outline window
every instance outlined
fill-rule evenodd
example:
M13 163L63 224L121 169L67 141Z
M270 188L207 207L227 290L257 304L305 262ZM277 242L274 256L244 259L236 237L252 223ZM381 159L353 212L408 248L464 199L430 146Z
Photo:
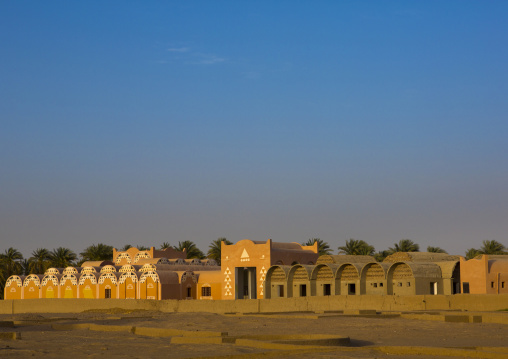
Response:
M379 283L379 287L383 287L383 283Z
M105 298L107 299L111 298L111 289L105 289Z
M501 282L501 288L505 288L505 282Z
M202 295L203 297L207 297L211 296L211 287L203 287L201 288L202 290Z
M373 287L377 288L378 284L377 283L373 283Z
M397 286L402 287L402 282L398 282L397 285Z
M284 297L284 285L278 285L278 296L280 297Z
M300 285L300 295L301 297L305 297L307 295L306 292L306 285L304 284L302 285Z
M355 295L356 293L356 287L354 283L349 283L348 286L348 294L351 295Z
M470 292L469 283L467 282L463 282L463 292L464 294L468 294Z
M191 287L188 287L187 290L187 297L191 297L192 296L191 293Z
M323 295L326 296L330 296L331 294L331 284L324 284L323 289Z
M411 286L411 283L409 282L407 282L406 286L409 287Z
M492 280L491 284L491 288L494 288L494 283Z

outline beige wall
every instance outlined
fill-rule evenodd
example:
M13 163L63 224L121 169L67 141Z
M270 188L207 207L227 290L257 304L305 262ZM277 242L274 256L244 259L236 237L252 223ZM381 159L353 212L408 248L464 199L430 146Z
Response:
M242 313L308 311L334 311L348 309L367 309L381 311L445 310L492 311L507 309L508 305L508 294L493 295L475 295L459 294L451 296L440 295L394 296L380 296L374 295L329 297L328 296L297 298L279 298L259 300L242 300L190 301L164 300L160 301L148 300L115 300L114 308L122 308L128 310L141 309L165 312L197 312L228 313L235 312ZM6 300L0 301L0 314L37 313L75 313L87 310L111 308L111 301L106 299L29 299L25 300Z

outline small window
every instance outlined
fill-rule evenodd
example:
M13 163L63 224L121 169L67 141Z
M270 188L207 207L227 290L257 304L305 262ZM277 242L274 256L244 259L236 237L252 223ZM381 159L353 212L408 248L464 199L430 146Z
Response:
M468 294L470 292L469 283L467 282L463 282L463 292L464 294Z
M491 284L491 288L494 288L494 283L492 280Z
M406 286L409 287L411 286L411 283L409 282L407 282Z
M191 287L188 287L187 290L187 297L191 297Z
M207 297L211 296L211 287L203 287L201 288L202 290L202 295L203 297Z
M402 282L398 282L397 285L397 286L402 287Z
M373 287L377 288L378 284L377 286L377 283L373 283Z
M505 282L501 282L501 288L505 288Z
M323 289L323 295L326 296L330 296L331 294L331 284L324 284Z
M356 287L354 283L349 283L348 286L348 294L351 295L355 295L356 293Z
M383 283L379 283L379 287L383 287Z

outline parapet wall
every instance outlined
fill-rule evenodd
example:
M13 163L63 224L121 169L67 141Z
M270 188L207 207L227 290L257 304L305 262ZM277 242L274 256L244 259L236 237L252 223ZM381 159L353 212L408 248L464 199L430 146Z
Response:
M78 313L89 310L105 310L112 309L135 310L148 310L166 312L194 312L225 313L265 313L310 311L314 312L348 310L404 311L435 310L494 311L508 309L508 294L491 295L457 294L448 296L442 295L390 296L363 295L359 296L332 296L262 299L224 300L207 301L193 300L143 300L121 299L42 299L0 300L0 314L41 313Z

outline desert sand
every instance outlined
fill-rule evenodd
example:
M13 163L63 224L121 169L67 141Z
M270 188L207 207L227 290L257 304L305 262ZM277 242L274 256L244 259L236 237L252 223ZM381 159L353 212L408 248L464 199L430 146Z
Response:
M459 351L448 353L445 349L416 355L416 350L397 354L386 352L379 347L398 348L418 347L466 349L482 358L499 358L508 357L508 325L488 323L451 323L439 321L408 319L395 315L376 315L372 316L304 313L293 313L274 315L226 315L206 313L166 313L146 311L111 310L107 311L93 311L75 314L34 314L0 315L0 321L12 321L15 327L0 327L0 332L19 332L22 338L18 340L0 340L0 358L44 357L49 358L148 358L165 357L170 358L221 357L240 358L263 357L320 358L448 358L453 355L466 356ZM268 349L228 343L220 344L207 344L203 341L190 344L174 344L171 337L157 337L140 335L127 331L101 331L85 329L55 330L55 324L72 324L77 323L134 327L167 328L196 332L203 331L226 332L229 338L249 335L318 334L350 338L349 346L322 346L313 348L302 344L301 349Z

